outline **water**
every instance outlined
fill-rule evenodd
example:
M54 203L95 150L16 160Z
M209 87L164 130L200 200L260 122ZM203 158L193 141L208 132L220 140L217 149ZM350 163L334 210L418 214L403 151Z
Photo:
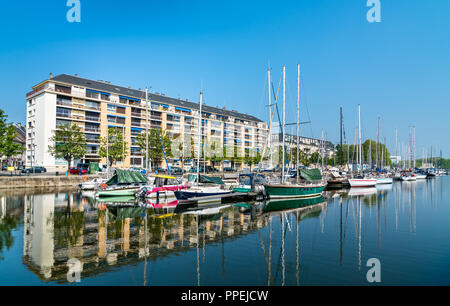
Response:
M367 285L367 261L372 257L381 261L381 285L450 285L450 177L444 176L436 179L416 182L398 182L377 189L327 193L328 200L321 198L311 201L297 201L262 203L217 208L208 215L182 214L145 207L117 208L83 197L76 191L53 190L29 192L14 191L0 193L0 285L274 285ZM67 260L77 258L82 263L81 282L72 284L67 281Z

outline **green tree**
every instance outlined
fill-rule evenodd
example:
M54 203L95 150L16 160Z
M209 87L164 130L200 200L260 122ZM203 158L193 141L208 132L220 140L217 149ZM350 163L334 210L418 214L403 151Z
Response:
M109 128L107 137L101 137L101 143L99 152L99 156L103 158L107 158L109 166L111 166L118 161L123 161L128 155L128 143L124 139L123 133L120 129L114 128Z
M159 166L164 158L163 151L161 145L161 140L163 145L166 157L172 157L172 152L171 148L172 140L167 133L163 130L159 130L155 128L151 128L148 133L148 143L149 151L148 155L153 167L153 166L157 165ZM141 148L141 151L144 156L146 155L146 135L144 131L143 133L139 134L136 140L137 145ZM159 131L161 132L161 138L160 140Z
M68 168L70 168L71 164L74 159L80 159L85 155L86 151L86 141L85 136L81 129L78 125L72 124L66 124L61 126L60 125L59 130L53 131L54 135L50 138L50 142L54 144L49 146L49 151L51 155L57 158L62 158L68 162Z
M25 151L25 147L21 144L14 142L14 138L15 139L17 134L16 129L13 125L8 125L6 128L6 134L4 137L5 141L1 146L2 153L1 151L0 155L6 156L8 159L16 155L21 154Z
M5 156L9 158L18 154L22 154L25 149L22 145L14 142L14 140L16 137L16 130L13 124L7 124L7 116L4 111L0 109L0 156Z

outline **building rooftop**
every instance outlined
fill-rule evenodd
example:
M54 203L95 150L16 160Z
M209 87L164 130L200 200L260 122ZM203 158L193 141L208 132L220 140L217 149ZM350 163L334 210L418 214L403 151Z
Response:
M145 91L137 90L112 84L108 82L96 81L65 74L61 74L49 79L56 82L64 83L110 93L112 93L138 99L145 99ZM196 110L199 110L199 103L191 102L184 100L172 98L157 94L149 93L149 97L150 101L166 103L174 106L188 108ZM251 115L243 114L233 110L228 110L202 104L202 112L209 112L224 116L234 117L243 120L261 122L263 121Z

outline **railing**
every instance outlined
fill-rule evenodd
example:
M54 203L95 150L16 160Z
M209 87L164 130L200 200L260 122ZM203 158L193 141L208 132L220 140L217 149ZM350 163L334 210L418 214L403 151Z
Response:
M88 132L100 133L100 130L98 129L93 128L85 127L85 131Z
M67 106L72 106L72 102L67 100L57 100L56 104L58 105Z
M55 86L55 92L70 94L71 94L71 88L63 88Z
M65 113L58 113L57 111L56 116L58 117L71 118L71 114Z
M100 118L98 117L89 116L85 116L85 120L89 121L100 122Z

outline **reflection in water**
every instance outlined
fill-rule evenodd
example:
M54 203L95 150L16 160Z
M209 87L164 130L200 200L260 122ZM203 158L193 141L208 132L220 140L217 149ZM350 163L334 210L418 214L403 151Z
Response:
M421 206L435 208L444 197L442 178L436 180L419 182L402 182L376 188L326 192L325 197L299 200L285 200L227 205L219 204L202 209L195 207L182 207L169 203L136 203L131 199L110 199L106 202L100 202L86 193L53 191L42 194L10 194L0 197L0 264L4 256L20 238L13 233L23 225L23 264L45 282L66 283L67 261L74 257L81 261L82 279L109 274L123 267L136 267L136 273L140 275L138 285L160 284L161 272L158 267L172 258L183 258L183 270L192 271L190 284L207 285L236 277L246 279L243 284L254 285L249 278L252 273L256 273L254 279L263 279L263 285L286 285L321 284L326 283L329 269L364 278L366 273L365 260L388 249L393 235L405 232L416 236L417 231L416 214L418 199L426 199ZM177 280L177 271L170 271L166 279ZM243 249L236 250L236 243L244 244ZM211 272L216 269L219 274L212 278ZM332 267L334 256L337 267ZM388 230L392 223L392 235ZM263 261L258 264L258 255ZM319 242L320 248L314 247Z
M66 262L73 257L81 260L82 277L87 277L106 272L112 267L144 260L144 285L148 285L147 280L147 261L165 257L173 253L185 252L195 247L196 257L197 285L201 285L201 256L205 264L207 244L221 242L222 246L222 273L225 274L225 256L224 245L226 240L256 231L261 236L260 229L269 226L269 242L267 262L268 282L270 286L275 280L272 275L272 226L274 217L279 217L282 225L280 234L281 248L281 284L285 286L286 276L285 249L286 231L292 231L292 226L289 221L289 214L295 214L297 237L297 283L299 283L299 232L298 223L309 215L319 216L325 202L323 197L301 200L279 201L264 203L246 203L235 205L221 205L201 210L194 210L181 213L169 213L162 208L147 208L148 205L132 206L127 204L107 205L81 196L76 193L32 195L25 198L24 209L24 245L23 262L44 281L66 282L67 269ZM262 236L260 240L264 254L266 252Z

